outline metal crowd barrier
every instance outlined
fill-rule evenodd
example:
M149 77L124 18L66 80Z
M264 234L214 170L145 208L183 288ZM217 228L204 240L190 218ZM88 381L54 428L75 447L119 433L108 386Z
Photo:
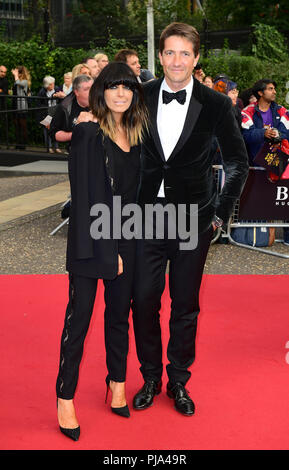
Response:
M225 230L220 228L215 231L215 235L210 244L216 243L220 236L227 239L231 244L248 249L283 258L289 259L289 255L255 246L248 245L237 242L231 237L231 230L235 228L247 228L256 227L289 228L289 180L281 180L277 183L273 183L269 182L266 176L266 169L259 167L250 167L248 178L242 192L241 198L237 200L232 215ZM213 171L218 193L220 193L224 184L225 178L225 174L222 165L213 165ZM49 234L53 235L65 225L70 222L68 217Z
M48 141L44 143L44 126L39 123L45 117L53 111L48 102L53 102L54 107L60 101L59 99L36 96L32 96L4 95L0 94L0 145L10 149L14 147L20 150L24 150L27 146L31 151L34 147L37 152L40 147L49 151ZM18 109L17 107L20 100L25 101L24 109Z
M217 185L218 193L220 192L224 182L224 173L222 170L222 166L220 165L214 165L213 168L214 177ZM69 217L68 217L59 224L50 234L52 236L56 234L62 227L69 223ZM217 229L215 232L215 236L212 240L211 243L215 243L220 236L221 234L221 229ZM70 199L70 196L65 203L61 206L62 209L65 205Z
M278 182L272 183L267 179L266 170L260 167L250 167L248 178L240 198L236 202L233 213L230 219L226 230L222 232L222 236L227 239L231 244L255 251L283 258L289 259L289 255L260 247L240 243L235 241L232 237L231 230L235 228L261 227L276 228L289 228L289 180L279 180ZM223 169L218 168L216 171L222 173L222 176L218 175L218 178L223 181L225 177ZM221 229L213 241L214 242L218 239L221 234ZM275 240L276 243L281 240Z
M225 173L224 173L222 165L213 165L213 173L215 181L217 187L217 191L218 195L221 192L224 182ZM216 243L219 238L220 238L222 234L222 230L223 229L219 228L215 230L213 239L211 240L211 244L212 244Z
M69 224L69 217L67 217L51 232L50 231L50 236L52 236L56 234L62 227ZM71 202L71 197L69 196L67 200L61 205L61 210L70 200Z

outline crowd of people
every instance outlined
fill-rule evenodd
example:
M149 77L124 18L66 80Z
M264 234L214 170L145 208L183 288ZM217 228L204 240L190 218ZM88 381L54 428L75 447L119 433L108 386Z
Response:
M284 153L289 154L288 150L289 146L283 141L288 141L289 137L289 113L286 107L276 104L277 86L274 80L263 78L251 85L253 87L243 90L239 95L238 84L231 80L226 74L220 73L213 78L205 75L201 64L198 64L194 70L194 77L207 86L217 91L228 95L231 99L235 115L243 135L246 145L249 157L249 161L252 166L257 166L256 157L263 144L267 141L277 144L282 142L282 146Z
M238 84L227 75L223 73L218 73L214 76L206 75L201 63L197 63L193 71L193 77L205 86L228 96L232 100L233 112L245 142L251 166L263 166L260 156L265 144L273 144L280 149L281 161L277 167L267 165L267 172L270 180L275 181L281 178L289 178L287 166L289 150L289 114L286 108L276 103L276 83L269 79L260 79L249 88L239 93ZM54 76L44 76L43 85L39 92L37 119L42 125L45 146L50 153L69 153L72 131L75 124L87 119L86 115L89 111L89 91L94 81L109 62L108 56L102 51L93 56L86 57L63 76L63 82L60 86L56 85ZM13 92L13 108L17 110L14 115L14 119L16 134L16 149L24 149L28 139L27 130L28 102L27 98L31 92L31 76L26 67L21 65L11 71L14 77ZM143 83L155 79L152 73L148 70L141 68L138 53L131 49L122 49L115 54L114 61L126 63L130 67L139 83ZM0 109L4 109L4 100L1 95L8 94L7 68L1 64L0 69ZM213 163L222 164L222 157L216 137L212 143ZM284 229L284 243L289 244L289 230ZM60 142L65 144L65 149L59 147ZM64 208L64 215L68 213Z
M288 138L288 110L276 104L276 82L261 79L247 89L239 93L238 84L223 73L218 73L214 77L205 74L202 64L198 63L194 69L193 77L206 86L224 94L231 98L235 116L244 137L248 152L250 165L256 166L256 156L265 141L278 137L280 141ZM39 108L43 108L36 114L40 123L47 114L53 117L56 111L56 106L67 96L73 92L73 81L80 75L86 75L94 81L102 70L109 62L108 56L104 53L100 52L93 56L85 57L80 64L76 64L71 71L64 74L62 85L56 85L54 77L48 76L43 77L43 85L37 95L40 99L37 104ZM28 105L27 98L31 93L31 75L25 66L21 65L11 71L14 77L14 82L12 91L13 95L20 98L13 98L13 108L17 110L14 117L16 135L17 149L24 149L27 142L27 119ZM140 84L155 78L149 70L142 69L139 60L138 53L131 49L122 49L115 54L114 61L127 63L133 71ZM50 123L43 123L44 145L50 153L61 153L57 140L50 130ZM7 77L7 67L0 65L0 109L4 109L4 98L1 99L1 95L7 95L9 87ZM216 151L216 163L220 163L221 157L215 141L212 151ZM82 108L88 109L88 100ZM73 120L77 116L73 113ZM289 152L286 146L285 153ZM272 90L268 92L268 87Z
M231 99L235 117L236 118L246 145L249 159L249 164L253 167L265 167L267 172L267 176L270 181L275 182L281 180L289 179L289 111L283 106L276 103L277 85L275 81L266 78L256 81L251 88L245 89L239 95L238 85L225 74L220 73L213 78L205 75L201 64L199 63L195 68L193 73L195 78L206 86L226 95ZM212 151L215 153L214 159L214 163L218 164L222 164L222 157L217 143L215 139ZM273 165L266 156L266 152L271 155L277 155L278 165ZM289 229L284 228L284 244L289 246ZM278 155L274 153L278 148Z
M55 83L55 78L47 75L43 79L43 85L37 95L39 98L37 106L40 110L37 114L38 121L43 123L44 142L47 149L50 153L62 153L54 136L50 131L50 122L41 122L47 116L53 117L56 111L56 106L67 96L73 92L73 84L76 78L81 75L85 75L95 80L103 69L109 62L108 56L104 52L99 52L94 56L90 56L83 58L82 62L73 66L72 70L64 74L63 78L63 82L60 86ZM11 71L14 77L14 81L13 88L11 92L15 97L13 100L13 107L16 111L14 120L15 121L17 149L24 149L28 141L27 130L28 102L27 97L31 95L31 77L29 72L26 67L21 65L16 67ZM115 61L128 63L140 83L147 81L154 78L150 71L141 68L137 51L130 49L122 49L116 55L114 59ZM4 103L7 103L1 97L1 95L8 95L9 91L9 86L7 78L7 67L1 64L0 69L0 109L5 109ZM84 106L86 110L87 105Z

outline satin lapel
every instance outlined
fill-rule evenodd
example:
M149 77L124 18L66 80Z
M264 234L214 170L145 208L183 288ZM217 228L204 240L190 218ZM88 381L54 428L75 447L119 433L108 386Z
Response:
M149 110L150 120L150 132L153 139L159 152L159 154L165 162L165 158L159 136L157 126L157 118L158 104L160 87L163 79L160 79L155 82L155 85L150 91L146 98L146 102Z
M174 157L182 148L192 132L197 121L202 108L202 105L197 99L194 95L198 86L196 88L196 81L195 79L193 91L188 109L187 114L182 133L173 151L168 160L169 161L174 158Z

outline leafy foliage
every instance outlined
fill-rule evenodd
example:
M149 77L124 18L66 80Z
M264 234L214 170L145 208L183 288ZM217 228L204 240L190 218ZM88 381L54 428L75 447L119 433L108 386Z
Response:
M236 54L229 54L227 50L224 49L219 56L211 52L208 57L203 57L199 60L202 64L205 74L214 77L220 73L224 73L228 75L231 80L235 81L238 85L238 89L242 91L250 87L258 80L262 78L267 78L276 82L277 86L277 97L276 101L288 108L288 104L286 101L286 95L288 91L286 88L286 84L288 80L289 58L285 61L278 63L278 68L274 63L269 60L262 60L253 56L240 56Z
M154 16L155 34L159 35L163 28L170 23L174 21L179 21L186 22L198 26L202 25L200 21L195 21L197 16L199 19L199 14L195 15L191 12L189 0L154 0ZM139 0L130 0L127 7L130 26L133 33L138 34L145 34L146 30L146 13L147 1Z
M239 27L246 27L254 23L260 22L280 28L284 30L289 29L289 13L288 0L280 0L276 3L271 0L244 0L237 2L234 0L206 0L204 3L204 8L209 21L210 29L227 29Z
M257 47L255 55L243 56L229 53L228 47L224 47L220 54L216 55L215 51L210 51L207 57L202 56L200 60L206 75L214 76L222 72L226 73L232 80L237 82L240 91L252 86L254 82L261 78L268 78L277 82L277 102L288 107L285 98L287 93L286 84L288 80L289 60L288 55L282 45L284 40L282 36L276 36L276 30L270 29L265 30L263 24L258 30L260 34L258 39L263 47ZM25 65L31 73L32 81L32 91L36 94L42 85L42 81L45 75L51 75L55 77L57 84L62 84L63 74L70 70L86 56L94 54L98 51L91 46L90 50L55 47L52 42L44 43L40 38L35 36L31 40L19 42L15 41L7 43L0 40L0 50L1 62L6 65L9 71L17 65ZM103 49L111 61L119 49L126 47L136 49L143 69L147 67L147 52L145 44L135 45L123 39L118 39L110 34L106 45ZM162 69L157 59L156 70L156 75L161 77ZM259 49L267 50L266 54L260 57L257 53ZM8 76L11 87L13 78L11 72ZM269 41L273 41L272 48ZM261 31L265 31L263 37ZM276 38L278 38L278 44L276 44ZM278 49L274 48L279 44ZM265 46L265 36L267 41Z
M42 85L42 81L45 75L51 75L55 77L57 84L63 84L63 73L71 70L73 66L80 62L81 58L85 56L85 51L81 49L74 49L54 48L51 43L45 43L38 37L36 36L29 40L21 42L14 41L8 43L0 42L0 53L1 61L7 68L9 72L8 77L12 85L13 81L13 77L10 71L18 65L25 65L31 74L32 80L32 91L37 93Z
M252 51L255 56L261 60L268 60L271 62L277 63L285 61L288 59L288 48L286 44L285 40L283 36L276 28L265 24L257 23L253 25L253 30L254 42L252 45Z

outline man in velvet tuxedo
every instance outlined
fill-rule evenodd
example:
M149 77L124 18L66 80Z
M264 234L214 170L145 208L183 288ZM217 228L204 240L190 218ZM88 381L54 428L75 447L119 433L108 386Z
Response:
M189 368L195 359L195 342L199 309L199 293L205 261L214 230L229 220L235 200L239 197L247 176L248 168L246 149L234 116L230 99L226 96L210 89L191 77L199 57L199 34L192 26L181 23L172 23L161 33L159 57L164 73L164 78L149 82L144 85L145 95L150 119L149 130L142 145L141 162L141 178L137 202L143 207L147 204L163 204L172 203L176 207L180 204L198 204L198 243L195 249L181 251L179 238L170 239L165 221L165 239L138 240L138 246L133 305L133 316L137 353L144 381L144 385L134 398L134 409L143 410L152 405L154 396L160 393L162 384L162 347L159 310L161 306L161 298L165 285L166 266L169 259L169 284L171 300L170 335L167 351L168 396L173 399L176 410L188 416L194 415L195 406L185 387L191 375ZM214 137L217 137L222 152L225 182L221 195L217 195L213 174L210 148Z

